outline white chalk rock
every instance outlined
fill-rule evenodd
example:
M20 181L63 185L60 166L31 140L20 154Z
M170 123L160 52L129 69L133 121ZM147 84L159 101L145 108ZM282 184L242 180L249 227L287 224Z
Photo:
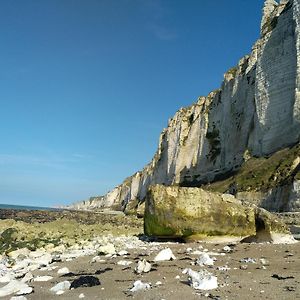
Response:
M224 251L228 253L232 252L232 250L229 246L225 246L223 249L223 251Z
M64 268L60 268L57 272L57 274L62 275L64 275L70 273L69 269L66 267L62 267Z
M33 292L33 288L25 284L24 286L20 288L20 290L15 294L18 295L24 295L31 294Z
M9 253L8 254L9 257L15 260L21 255L22 256L28 256L30 254L30 250L26 248L22 248L14 251L12 251Z
M146 283L141 282L143 281L137 280L139 281L135 281L134 284L133 288L130 289L131 292L136 292L142 290L150 289L151 288L150 284Z
M24 296L14 296L9 299L11 300L26 300L28 299Z
M43 266L48 266L52 261L52 255L48 253L44 253L44 254L35 258L34 259L33 261L36 265L37 263L40 267Z
M12 274L8 273L0 277L0 283L9 283L10 281L15 279L15 278Z
M144 259L143 260L138 262L137 267L136 266L135 271L137 274L146 273L150 272L152 266L151 265L151 264Z
M99 249L98 250L100 254L107 255L112 255L116 254L116 250L114 245L110 243L107 243L109 244L99 247Z
M38 276L32 280L36 281L34 282L46 282L51 280L52 279L54 278L51 276Z
M20 295L24 294L28 294L32 292L32 288L30 287L25 283L23 283L17 280L13 280L8 283L8 284L1 288L0 289L0 297L3 297L8 296L12 294L17 293Z
M31 272L26 273L25 275L21 280L21 282L25 282L23 283L30 282L33 278L33 276Z
M212 258L210 258L210 256L206 253L201 253L201 254L197 260L196 259L196 264L202 266L206 265L207 266L213 266L214 264L214 262Z
M194 289L209 290L215 289L218 287L217 278L210 273L205 270L201 270L200 272L193 271L192 269L188 268L189 269L184 269L182 273L188 275L190 284Z
M61 295L65 293L65 291L63 290L59 290L61 291L57 291L56 294L57 295Z
M161 250L154 259L154 261L164 261L175 260L176 258L172 252L173 251L169 248L168 248Z
M117 262L117 265L126 266L130 266L128 265L132 264L132 261L121 260Z
M120 256L124 256L129 254L126 250L122 250L117 253L119 257Z
M57 284L49 290L53 293L56 293L57 295L57 292L62 291L69 290L71 285L72 284L68 281L65 281L61 282Z

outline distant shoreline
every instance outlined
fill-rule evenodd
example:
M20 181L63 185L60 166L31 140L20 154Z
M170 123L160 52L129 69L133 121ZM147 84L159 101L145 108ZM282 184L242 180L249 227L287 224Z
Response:
M1 204L0 205L0 209L4 209L21 210L28 210L26 211L35 210L41 210L54 211L61 210L60 208L48 207L29 206L21 205L2 204Z

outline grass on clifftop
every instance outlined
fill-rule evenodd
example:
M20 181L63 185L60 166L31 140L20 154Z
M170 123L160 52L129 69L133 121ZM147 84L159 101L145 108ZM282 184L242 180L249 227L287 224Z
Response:
M266 191L272 188L290 183L295 179L300 179L300 145L299 145L279 151L267 158L252 158L243 164L240 170L234 175L224 180L215 182L201 187L207 190L224 193L233 189L237 192L244 191Z

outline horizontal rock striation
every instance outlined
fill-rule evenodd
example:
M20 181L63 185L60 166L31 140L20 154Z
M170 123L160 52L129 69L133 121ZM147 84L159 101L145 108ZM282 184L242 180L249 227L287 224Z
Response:
M264 13L261 26L261 37L254 45L250 54L242 58L236 66L225 73L221 88L212 92L206 97L201 97L190 107L180 109L168 123L168 127L164 129L160 137L158 149L152 161L141 171L128 178L120 185L104 196L91 203L91 207L112 207L124 210L131 200L138 204L144 200L149 186L155 184L191 186L197 186L220 179L239 169L247 156L263 157L285 147L299 142L300 128L300 0L283 1L279 4L273 0L265 2ZM293 186L295 198L299 196L299 186L296 182ZM88 207L85 202L82 206L77 204L76 208L84 208Z

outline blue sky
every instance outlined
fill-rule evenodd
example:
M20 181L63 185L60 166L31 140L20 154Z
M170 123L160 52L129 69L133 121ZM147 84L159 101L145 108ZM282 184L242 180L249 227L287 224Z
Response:
M244 0L80 0L9 0L0 3L0 154L0 203L50 206L69 203L107 192L150 161L156 149L160 132L167 125L167 121L180 107L190 105L199 97L220 86L224 72L235 64L244 55L250 52L252 44L258 38L263 0L250 1Z

